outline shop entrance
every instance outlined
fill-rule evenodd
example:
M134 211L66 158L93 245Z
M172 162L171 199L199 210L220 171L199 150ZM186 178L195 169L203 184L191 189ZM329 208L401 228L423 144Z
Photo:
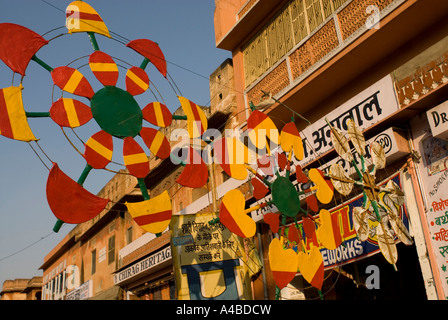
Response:
M338 271L337 269L325 271L325 280L321 290L326 300L427 300L423 277L418 258L415 245L407 246L400 242L397 246L398 253L397 272L384 258L381 253L376 254L370 257L341 266L342 270ZM317 289L311 287L301 276L303 283L304 293L306 300L320 299ZM369 290L366 286L366 282L375 286ZM369 278L378 275L380 279Z

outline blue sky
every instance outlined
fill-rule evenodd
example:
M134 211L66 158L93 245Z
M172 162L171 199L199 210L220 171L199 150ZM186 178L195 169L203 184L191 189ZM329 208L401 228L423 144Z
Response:
M89 4L100 14L110 31L130 40L145 38L158 42L168 63L168 72L183 96L200 105L210 106L210 98L208 77L231 53L215 48L213 17L214 1L210 0L89 0ZM38 268L43 264L44 258L74 226L65 224L57 234L52 231L56 219L48 206L45 193L46 183L49 171L26 142L16 141L0 136L0 286L6 279L27 278L43 274ZM7 22L22 25L42 35L65 24L65 9L71 1L55 0L0 0L0 23ZM85 161L71 146L58 126L49 118L28 119L31 128L45 154L74 180L78 179L85 165ZM54 68L65 65L78 58L88 56L93 50L87 35L83 33L68 35L64 27L44 35L47 40L57 37L37 53L38 57ZM52 94L53 85L50 73L31 60L23 80L23 98L26 111L49 111L52 101L58 100ZM121 43L98 35L97 40L101 50L138 67L143 59ZM169 109L173 111L179 107L176 95L165 79L150 65L146 70L151 81L161 93ZM101 170L93 170L83 186L92 193L96 194L114 174ZM83 58L74 64L88 79L95 91L102 88L85 65L87 58ZM13 72L0 60L0 88L11 86ZM84 141L99 129L92 119L87 126L76 131ZM136 99L142 108L155 99L145 93ZM125 68L120 68L119 86L124 89ZM18 84L20 76L16 75L14 85ZM38 149L39 156L44 157L43 153ZM47 166L50 160L43 158Z

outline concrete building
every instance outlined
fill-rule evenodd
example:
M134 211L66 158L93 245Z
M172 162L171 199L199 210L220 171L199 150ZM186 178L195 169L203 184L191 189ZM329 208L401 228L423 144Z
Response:
M30 279L22 279L8 280L4 281L2 289L0 293L0 300L41 300L42 286L42 277L36 276Z

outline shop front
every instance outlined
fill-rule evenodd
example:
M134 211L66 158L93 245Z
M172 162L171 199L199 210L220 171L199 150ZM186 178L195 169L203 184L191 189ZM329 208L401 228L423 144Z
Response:
M310 252L311 247L317 247L322 255L324 272L322 288L318 290L307 281L300 272L296 276L276 297L284 300L293 299L383 300L401 298L420 299L435 298L434 275L432 262L427 257L427 240L425 236L425 223L422 219L416 201L419 190L412 166L413 155L407 121L393 126L381 125L384 121L398 112L399 108L392 77L387 75L333 110L301 132L304 145L304 159L295 162L293 167L300 165L305 171L314 168L320 169L327 177L331 176L330 166L337 163L351 181L356 180L364 165L372 171L372 144L376 142L382 145L385 154L386 166L375 171L375 188L378 192L379 205L381 217L385 220L385 211L391 211L400 218L400 225L405 226L406 240L396 237L391 241L392 254L398 257L395 263L389 263L380 247L377 231L379 219L372 214L368 221L366 239L361 239L356 231L356 219L354 215L356 208L369 207L369 199L366 195L366 184L361 177L357 183L350 185L351 191L343 195L335 187L333 199L327 204L319 203L319 210L324 209L330 212L334 233L340 240L341 245L334 249L326 248L315 233L324 223L319 211L303 217L298 223L292 221L279 227L279 231L270 229L262 235L268 242L275 237L282 236L285 240L286 246L297 251ZM348 161L336 154L333 150L331 127L336 127L346 134L348 119L353 120L361 131L368 132L365 136L365 154L361 158L355 147L350 151L353 161ZM259 223L266 223L265 215L278 209L274 206L267 206L262 209L252 212L252 218ZM387 196L386 186L397 186L403 199L394 204ZM292 174L291 179L298 193L310 188L308 183L297 182L297 176ZM251 198L245 207L272 200L272 195L268 194L265 198L258 200ZM295 228L299 230L301 241L291 241L289 236ZM304 194L302 199L303 207L307 205ZM439 223L437 233L442 237ZM264 257L269 252L264 248ZM376 126L375 130L368 130Z
M165 232L160 238L154 238L152 234L146 233L129 246L124 248L121 257L124 265L113 274L114 285L121 287L125 292L125 300L170 300L175 299L175 289L171 248L169 244L169 232Z

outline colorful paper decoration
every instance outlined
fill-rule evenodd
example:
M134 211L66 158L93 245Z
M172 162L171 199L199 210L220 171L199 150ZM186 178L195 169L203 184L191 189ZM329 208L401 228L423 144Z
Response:
M279 289L283 289L296 275L298 267L299 260L298 259L299 257L294 250L290 249L284 249L282 243L278 238L274 238L271 242L269 246L269 262L273 277L276 284Z
M225 172L231 177L238 180L245 180L248 174L246 167L246 163L247 165L250 161L250 157L248 148L240 141L235 138L225 137L218 140L213 143L214 157L215 163L219 163Z
M350 161L356 170L358 180L351 179L343 172L342 168L337 165L332 165L329 175L335 187L341 194L345 195L349 194L354 184L359 185L363 187L364 201L362 207L357 207L353 209L353 219L354 227L360 240L363 241L367 240L369 236L376 235L379 247L386 260L396 268L395 264L398 258L396 246L394 237L396 237L407 245L413 244L412 238L399 216L396 207L403 205L404 193L392 182L384 187L377 186L375 175L377 169L384 168L386 161L384 151L381 145L377 143L372 145L371 149L372 159L372 168L369 170L365 162L366 146L364 136L352 119L348 119L346 124L349 137L354 148L360 157L361 163L360 169L354 160L349 145L349 140L342 131L334 127L328 122L332 133L331 136L333 144L337 153L346 160ZM369 226L369 220L376 221L376 226Z
M150 123L160 127L167 127L171 125L172 119L172 114L165 105L159 102L151 102L142 110L143 114L143 118Z
M139 39L131 41L126 45L130 48L134 50L143 56L150 61L166 79L167 73L167 67L165 58L163 53L158 44L148 39Z
M280 135L281 146L283 151L291 153L292 150L297 160L302 160L304 156L304 150L302 140L299 132L294 122L288 122L283 128Z
M66 9L66 26L69 33L86 32L92 32L100 34L105 36L110 37L108 29L99 14L89 4L84 1L73 1Z
M225 194L222 200L220 207L220 211L219 220L223 224L232 232L243 238L250 237L254 236L256 231L256 226L255 222L251 217L247 215L248 212L244 210L245 204L245 199L243 194L238 189L234 189Z
M53 103L50 109L50 115L53 121L62 127L66 127L75 128L83 125L90 121L93 117L90 107L83 103L77 100L69 98L61 98Z
M96 78L105 86L115 86L119 77L118 67L113 59L107 54L101 51L95 51L90 55L89 60L89 65Z
M58 165L54 163L47 180L46 193L48 203L52 211L57 218L67 223L76 224L88 221L96 216L104 210L109 201L108 199L103 199L96 196L86 190L78 183L74 181L63 172L60 170Z
M325 247L330 250L333 250L339 247L342 243L342 238L338 218L336 215L332 215L328 210L322 209L319 211L320 225L316 231L317 237L324 246Z
M135 96L144 93L149 87L150 80L146 72L142 69L138 67L131 67L131 68L127 70L126 77L126 89L131 95Z
M198 105L184 97L178 96L180 102L183 110L187 118L188 131L190 138L198 138L207 130L208 126L208 121L205 114L202 109Z
M138 178L144 178L150 172L149 160L145 152L135 140L131 137L127 137L124 139L123 150L124 164L132 175Z
M35 56L37 51L49 42L31 30L21 26L7 23L0 24L0 58L11 70L24 76L28 64L31 59L50 72L54 85L62 89L62 94L69 93L87 99L88 103L84 103L75 98L62 97L53 103L49 112L25 112L19 87L1 89L0 110L0 134L10 138L29 142L36 140L27 123L27 117L49 117L62 128L68 127L74 129L82 126L93 119L101 129L85 141L85 151L82 155L86 161L86 166L78 181L73 187L74 193L82 193L87 202L90 199L82 186L91 169L105 169L113 157L114 137L123 140L123 161L130 174L136 176L145 201L151 198L143 180L150 171L148 157L135 139L139 135L154 156L163 159L170 157L171 148L165 136L157 129L145 127L144 120L163 128L171 124L173 116L166 106L156 102L150 103L142 110L134 97L147 91L151 84L145 69L150 61L166 79L167 73L166 62L164 56L157 43L146 39L131 40L126 46L144 57L140 67L134 66L128 69L125 76L126 91L116 86L120 75L117 65L112 57L100 50L94 34L110 37L109 31L101 17L90 5L83 1L74 1L66 8L66 26L69 33L87 33L94 50L88 58L88 64L93 74L103 87L94 90L87 78L77 69L67 65L53 68ZM190 100L182 97L181 100L191 132L196 138L207 129L207 120L202 110ZM184 172L177 180L186 186L195 187L202 186L207 182L208 174L207 168L203 162L198 164L187 161ZM70 223L81 220L82 216L74 219L60 213L61 206L49 192L51 207L57 210L55 214L59 220L54 230L58 229L63 222ZM91 219L94 211L97 215L101 210L87 210L86 219ZM65 190L62 186L64 182L74 185L67 179L59 179L59 190ZM49 178L47 189L53 191L55 184ZM142 206L155 205L156 201L142 202ZM59 171L54 167L52 175ZM83 206L89 209L88 203ZM175 119L185 119L181 116ZM199 120L199 126L194 122Z
M55 85L56 85L64 91L80 96L85 97L90 99L94 96L94 92L90 84L86 78L76 69L66 66L55 68L51 73Z
M11 139L23 141L28 141L26 142L37 140L31 130L29 126L23 104L22 95L22 87L17 87L11 86L11 87L0 89L0 134Z
M247 121L247 126L250 139L254 146L260 149L265 149L268 145L266 137L274 144L279 144L279 137L278 130L276 126L272 120L265 114L257 110L252 112Z
M207 166L198 152L193 148L189 146L187 160L184 164L184 168L182 172L176 181L183 186L193 188L199 188L203 186L207 183L208 177L208 170Z
M85 145L85 151L84 156L87 162L92 168L99 169L103 169L109 164L112 159L113 153L113 140L111 135L106 132L102 130L91 136Z
M313 286L319 290L321 290L324 278L324 265L322 256L319 249L313 245L309 251L309 253L301 252L298 253L298 268L305 280Z
M48 41L38 34L27 28L16 24L8 23L0 23L0 59L14 72L25 76L25 71L30 61L33 57L43 46L48 44Z
M268 224L269 225L272 232L274 233L278 233L279 230L280 216L279 214L271 212L264 214L263 217L264 222Z
M147 146L154 155L161 159L165 159L169 157L171 149L168 141L164 134L160 131L153 128L141 128L140 135Z
M164 231L170 224L172 213L171 201L168 193L165 189L163 193L151 199L142 202L132 203L126 202L125 204L136 223L146 231L151 233L158 234Z
M333 186L330 181L326 180L325 181L324 175L322 171L318 169L313 168L309 170L309 177L312 182L314 182L315 186L310 189L315 190L317 190L316 193L317 198L321 203L328 204L331 200L333 197Z

